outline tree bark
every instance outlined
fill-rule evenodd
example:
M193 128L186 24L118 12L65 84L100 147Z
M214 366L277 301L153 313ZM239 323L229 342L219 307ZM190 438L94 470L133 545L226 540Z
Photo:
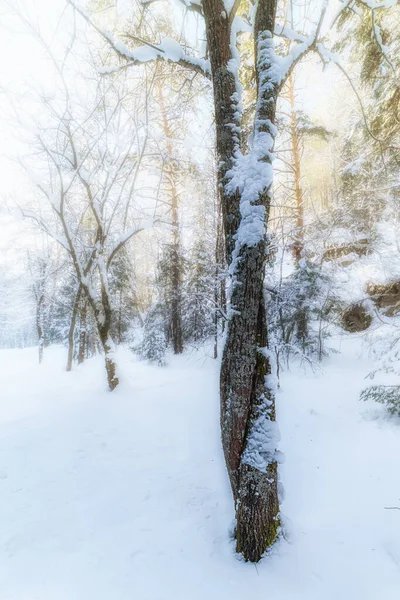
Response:
M39 364L42 364L43 360L44 348L44 342L43 319L43 312L45 300L44 294L43 293L38 296L36 311L36 324L38 339L38 354Z
M293 256L296 262L297 269L302 267L300 261L304 254L304 220L303 191L301 187L301 155L297 116L295 104L295 99L294 78L292 73L288 78L288 96L290 111L290 132L292 151L292 162L294 185L296 216L294 239L292 250ZM308 335L308 327L307 310L303 303L299 308L296 321L296 339L305 345Z
M214 319L214 359L218 357L219 318L222 319L222 334L225 329L226 307L226 283L224 274L225 262L224 237L221 210L221 202L219 190L217 185L216 194L216 223L215 232L216 236L215 249L215 270L214 293L214 302L215 306Z
M161 113L162 128L166 141L167 155L167 159L164 166L164 170L166 174L166 186L170 201L171 213L172 236L171 271L171 285L172 289L171 308L171 334L174 354L179 354L183 352L182 319L182 309L181 286L182 288L180 235L179 228L179 214L178 209L179 201L178 186L176 180L176 172L179 167L172 158L173 149L171 144L172 134L168 119L164 99L160 87L158 91L158 96Z
M79 284L74 303L71 317L71 321L69 329L68 342L68 353L66 371L69 372L72 370L73 355L74 343L74 334L76 323L78 308L82 290L82 288Z
M240 202L241 194L239 189L227 191L227 186L240 144L238 108L238 91L232 70L229 20L222 0L203 0L207 39L211 66L214 98L218 171L218 182L220 191L227 261L234 279L230 294L230 313L225 347L222 360L220 385L221 399L221 423L222 443L236 509L236 547L246 560L258 561L264 552L276 539L279 522L276 455L262 439L257 445L257 429L276 438L274 395L267 382L271 371L267 350L267 329L263 289L267 252L267 239L265 234L256 245L238 244L237 234L241 220ZM278 86L269 75L269 59L275 20L276 0L259 0L255 21L255 50L258 98L253 135L267 134L272 140L275 136L274 125ZM260 192L254 204L264 208L265 226L268 218L270 202L270 186ZM262 161L271 163L270 149L266 148Z
M110 390L112 391L116 388L119 383L119 380L116 374L116 364L112 356L112 348L108 334L100 330L100 337L105 357L105 366L107 375L107 379Z
M292 151L294 187L296 211L296 222L293 247L293 255L297 263L303 257L304 241L304 221L303 192L301 186L300 144L298 135L297 118L295 108L294 82L292 73L288 78L288 95L290 110L290 132Z
M100 339L105 357L105 366L107 375L107 379L110 390L113 391L119 383L119 380L116 374L116 364L113 357L112 341L109 334L111 325L112 311L107 289L104 280L101 283L101 296L102 304L100 309L96 304L92 305Z
M79 342L78 357L78 364L82 364L85 359L86 340L87 334L87 302L85 298L81 303L80 316Z

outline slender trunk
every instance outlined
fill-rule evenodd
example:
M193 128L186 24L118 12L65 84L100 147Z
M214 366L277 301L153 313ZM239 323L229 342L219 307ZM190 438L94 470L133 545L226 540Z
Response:
M171 274L172 280L172 285L173 293L171 302L172 322L172 337L174 353L179 354L183 352L182 329L181 300L181 274L179 250L179 243L174 242L174 247L172 255L173 259L172 270Z
M171 299L171 334L174 353L179 354L183 352L181 301L181 261L178 206L179 202L178 185L176 179L178 166L172 158L173 154L173 150L171 142L172 134L161 89L159 89L158 95L161 114L162 127L166 142L167 154L167 160L164 166L164 170L166 175L166 190L170 199L172 232L171 275L172 298Z
M87 302L85 298L81 303L80 318L79 343L78 358L78 364L84 363L85 358L85 353L87 333Z
M119 380L116 374L116 364L113 357L113 344L109 334L111 325L112 313L111 305L108 292L106 277L106 273L100 266L100 299L93 297L90 292L90 288L86 285L82 284L83 289L92 310L93 315L100 340L101 345L105 358L105 366L107 375L107 379L110 390L112 391L117 387ZM100 261L102 257L100 253Z
M218 186L217 184L216 195L217 204L216 209L217 216L216 223L215 263L214 299L214 307L215 311L214 316L214 358L218 358L218 330L219 318L222 318L222 332L224 332L225 324L226 304L225 281L222 275L225 262L223 240L222 218L221 211L221 201Z
M303 257L304 243L304 219L303 196L301 185L300 145L297 123L297 117L295 109L294 81L292 73L288 79L288 94L290 110L290 133L292 149L292 162L294 182L294 186L296 210L296 223L294 237L294 242L292 248L294 257L297 263Z
M99 333L103 351L105 358L105 366L107 375L107 379L110 390L112 391L118 386L119 380L116 374L116 364L113 358L112 343L109 337L109 328L103 326L99 326Z
M73 307L70 324L68 338L68 353L66 370L68 372L72 370L73 355L74 343L74 334L76 323L78 308L82 290L82 287L79 285L76 295Z
M221 422L222 442L236 509L236 533L237 551L242 553L246 560L258 561L264 552L276 539L279 522L279 510L277 486L277 468L275 447L278 435L275 420L274 395L268 384L271 370L267 349L267 329L263 289L267 254L267 243L264 229L255 242L241 241L237 234L241 223L241 194L247 193L246 184L243 190L227 188L241 143L237 130L239 110L238 97L232 65L229 22L223 0L203 0L207 39L210 56L214 97L218 170L218 180L221 197L227 259L233 278L230 300L231 307L226 342L222 360L220 386L221 396ZM272 34L275 22L276 0L259 0L255 21L255 48L258 102L255 118L253 147L254 157L263 167L271 162L271 143L275 136L274 125L278 86L271 76L273 55ZM270 200L270 184L259 191L258 196L247 202L259 224L268 220Z
M118 343L121 344L122 342L122 287L120 290L119 296L119 300L118 319Z
M214 334L214 359L218 359L218 306L219 302L218 287L218 272L219 274L218 266L216 266L215 270L214 293L214 314L213 318Z
M290 110L290 131L292 150L292 162L294 182L294 187L296 211L296 220L294 236L294 241L292 247L293 256L296 262L297 267L301 268L300 260L304 255L304 217L303 194L301 186L300 140L299 139L297 117L295 103L295 99L294 78L292 74L288 77L288 95ZM304 345L308 336L308 327L307 308L303 303L299 308L296 320L296 339Z
M116 364L113 357L113 344L109 335L112 316L112 312L107 289L104 281L101 282L101 291L102 307L100 311L94 311L100 339L105 358L105 368L106 368L108 384L111 391L112 391L117 387L119 380L116 374Z
M37 302L36 313L36 324L38 339L38 354L39 364L42 364L43 360L44 348L44 342L43 319L43 312L44 308L45 298L44 294L40 294Z

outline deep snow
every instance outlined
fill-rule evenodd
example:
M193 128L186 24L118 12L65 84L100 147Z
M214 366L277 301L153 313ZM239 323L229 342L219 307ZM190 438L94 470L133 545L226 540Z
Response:
M171 360L170 367L160 368L137 362L127 350L117 354L122 385L112 394L106 390L101 356L89 361L69 374L64 371L65 349L48 348L43 366L37 366L35 349L0 351L0 600L242 600L249 597L270 600L397 600L400 596L400 510L384 508L400 506L400 421L386 418L383 407L358 402L358 394L372 365L359 356L359 340L339 342L344 353L331 356L317 375L297 370L284 376L278 398L278 412L285 463L279 468L286 495L281 509L285 516L285 537L257 567L237 559L231 537L233 509L220 447L218 425L218 364L201 351Z

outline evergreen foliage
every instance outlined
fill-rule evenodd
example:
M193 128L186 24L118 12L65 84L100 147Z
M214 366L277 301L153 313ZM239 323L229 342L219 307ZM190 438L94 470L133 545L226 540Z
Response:
M215 303L216 269L214 258L206 244L203 238L199 237L192 248L188 259L187 272L188 276L185 285L184 297L183 326L183 335L186 343L199 343L214 334L214 320L216 308Z
M267 305L267 313L269 317L270 327L269 333L275 347L275 352L278 359L288 362L290 358L297 358L309 360L321 360L326 353L325 340L328 335L327 320L330 300L329 279L320 267L303 258L292 274L280 281L270 292L270 299Z
M360 400L365 401L372 400L385 406L388 412L392 415L396 415L400 416L400 386L396 385L375 385L377 386L372 386L362 391L360 395Z
M146 360L157 365L162 366L166 364L165 355L167 348L167 338L165 328L165 313L164 308L159 302L149 309L145 322L142 342L134 349L142 360Z

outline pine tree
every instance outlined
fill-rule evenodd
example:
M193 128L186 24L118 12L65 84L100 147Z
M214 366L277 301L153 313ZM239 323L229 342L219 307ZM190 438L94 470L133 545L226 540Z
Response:
M185 343L197 343L205 340L214 334L214 319L217 308L215 305L216 268L214 258L213 248L209 246L203 238L199 236L191 249L187 262L187 278L185 284L183 320L183 333Z
M134 349L142 360L146 360L152 363L155 363L161 366L165 365L165 355L167 348L167 338L165 330L165 312L162 305L160 303L156 303L148 312L145 322L142 342Z

